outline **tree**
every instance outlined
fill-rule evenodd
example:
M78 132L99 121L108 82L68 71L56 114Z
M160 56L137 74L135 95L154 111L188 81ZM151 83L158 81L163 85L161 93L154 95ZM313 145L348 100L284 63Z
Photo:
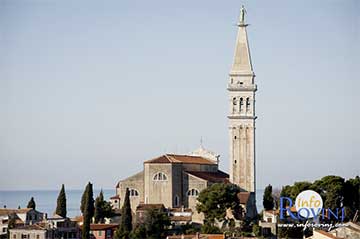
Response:
M93 191L92 184L89 182L86 187L82 196L81 206L81 210L83 215L82 236L82 239L89 239L90 237L90 224L92 219L94 215L94 206Z
M57 205L55 213L56 214L64 218L66 218L67 213L66 204L66 197L64 184L63 183L57 199Z
M95 223L104 223L105 220L104 219L108 217L111 217L114 213L110 203L104 200L103 191L101 190L98 196L95 200L95 208L94 219Z
M101 190L99 195L95 200L95 206L94 217L94 221L95 223L99 223L99 222L103 223L104 218L103 213L103 206L104 202L103 191Z
M205 222L201 227L201 233L206 234L217 234L221 233L220 229L217 227L211 224L212 223Z
M294 185L290 186L290 185L283 186L280 195L282 197L287 197L291 198L294 203L298 194L303 191L306 190L311 189L315 191L318 191L313 188L313 184L309 182L305 181L300 181L302 182L295 182ZM289 206L287 200L285 200L285 206Z
M360 210L360 177L358 176L357 176L353 179L351 178L346 181L344 187L344 198L345 214L348 218L352 220L356 212L356 210ZM359 216L358 219L359 221Z
M240 209L239 202L237 195L240 191L240 188L236 185L232 184L216 183L205 189L201 191L197 199L199 203L197 204L196 208L199 213L203 212L205 216L205 222L210 225L214 225L215 219L222 221L224 220L226 214L226 210L230 208L231 209L236 212Z
M7 238L10 239L10 229L11 229L15 228L16 224L16 219L17 215L14 213L13 213L9 215L9 218L7 232Z
M132 214L130 200L130 193L128 187L126 190L123 207L122 206L121 213L121 220L119 226L119 227L116 231L114 237L116 239L128 239L129 237L129 235L132 230Z
M165 236L165 232L167 228L170 224L170 220L168 216L163 210L159 209L150 209L145 212L144 219L144 221L140 224L137 225L134 230L131 234L130 238L137 238L141 239L146 238L151 238L155 239L162 238Z
M328 175L330 176L326 176L319 180L316 180L313 184L311 188L312 189L316 191L320 194L324 201L324 208L330 208L331 210L335 210L336 208L340 208L344 198L345 181L344 178L338 176Z
M273 210L274 208L274 199L272 195L272 186L269 184L265 189L263 197L263 206L265 210Z
M35 210L36 206L36 205L35 201L33 197L31 197L30 201L28 203L27 208L31 208Z

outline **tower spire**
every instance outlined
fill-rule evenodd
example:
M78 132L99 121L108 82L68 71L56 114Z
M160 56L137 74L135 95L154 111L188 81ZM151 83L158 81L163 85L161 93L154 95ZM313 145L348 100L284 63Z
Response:
M252 210L247 211L247 216L251 217L256 215L255 194L256 190L255 173L255 122L256 118L255 111L255 93L257 89L256 85L254 81L255 76L252 65L247 33L246 29L248 25L245 21L245 17L246 11L243 5L240 11L239 24L237 24L238 30L235 47L233 62L229 75L228 91L229 95L229 112L228 116L229 122L229 134L230 150L229 154L230 158L230 181L239 186L241 190L250 193L251 197Z
M249 46L247 33L246 28L249 25L245 23L245 14L247 14L246 10L243 5L240 11L240 14L239 23L237 24L238 28L238 32L236 42L234 57L232 68L231 67L230 75L249 75L249 74L253 75L253 69L251 59Z

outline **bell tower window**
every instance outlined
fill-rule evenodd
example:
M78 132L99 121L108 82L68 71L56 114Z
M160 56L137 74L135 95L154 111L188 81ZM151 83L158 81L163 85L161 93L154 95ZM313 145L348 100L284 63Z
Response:
M246 111L249 111L250 109L250 98L247 98L246 101Z
M244 104L242 96L240 99L240 109L239 107L241 113L242 110L243 112L243 106Z

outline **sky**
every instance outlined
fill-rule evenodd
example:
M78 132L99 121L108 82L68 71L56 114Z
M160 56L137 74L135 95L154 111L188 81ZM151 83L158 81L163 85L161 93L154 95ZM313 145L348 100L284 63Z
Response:
M234 51L240 7L243 3L247 10L248 34L252 60L258 87L256 98L256 185L260 189L271 183L275 188L303 180L311 181L330 174L349 178L360 174L360 107L359 56L360 2L356 0L282 1L209 1L205 0L159 1L142 1L138 0L108 1L0 0L0 190L58 189L63 182L68 189L82 189L89 180L98 188L114 188L117 182L141 170L145 161L166 153L187 153L199 147L201 137L205 148L220 153L220 169L229 172L227 115L229 107L226 88Z

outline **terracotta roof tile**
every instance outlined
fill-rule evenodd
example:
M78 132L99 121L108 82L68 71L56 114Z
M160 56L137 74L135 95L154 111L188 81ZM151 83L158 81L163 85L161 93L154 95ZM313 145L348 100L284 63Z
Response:
M110 229L116 229L118 226L118 224L90 224L90 230L95 231ZM82 228L82 226L79 227Z
M222 234L200 234L198 238L197 235L179 235L169 236L166 238L171 239L198 239L196 238L203 239L223 239L226 237Z
M168 236L167 239L192 239L196 238L196 235L175 235L171 236Z
M199 156L182 155L170 154L166 154L159 157L155 158L151 160L146 161L143 163L178 163L197 164L204 164L213 165L217 163L213 161Z
M44 224L40 225L41 224L34 224L32 225L20 225L16 226L17 227L13 229L17 230L45 230L46 228Z
M119 195L115 195L115 196L110 197L110 199L120 199L120 196Z
M192 209L190 208L172 208L168 211L173 212L192 212Z
M229 182L229 175L226 173L219 170L217 172L213 172L195 171L186 171L186 173L193 175L197 177L211 182L218 183L222 182L225 183Z
M0 215L8 215L16 213L17 214L21 214L26 213L34 209L30 208L16 209L14 209L0 208Z
M70 220L77 222L83 222L83 216L77 216L73 218Z
M330 239L342 239L339 237L337 237L333 235L330 233L320 230L314 230L314 234L318 233L323 235Z
M165 209L164 205L162 204L142 204L142 203L138 205L136 209L137 211L140 210L158 209Z

